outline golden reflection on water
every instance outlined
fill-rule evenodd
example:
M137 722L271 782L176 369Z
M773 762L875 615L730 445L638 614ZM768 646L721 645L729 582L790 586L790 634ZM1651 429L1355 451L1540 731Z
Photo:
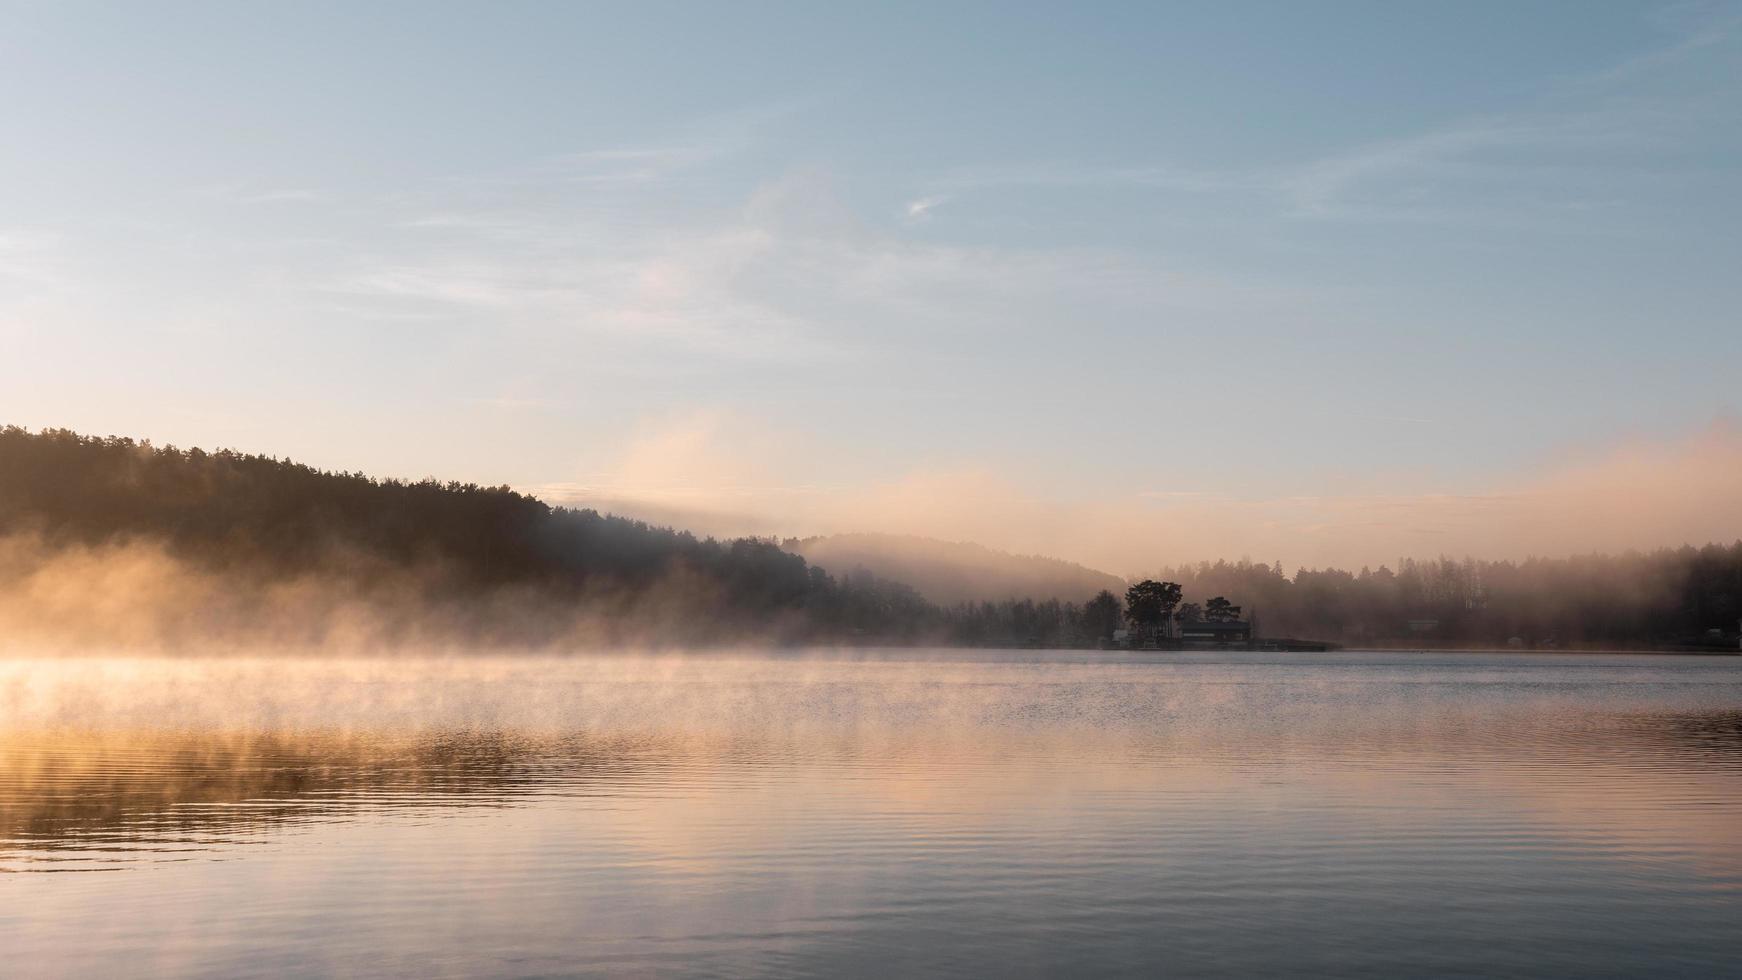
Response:
M236 733L97 732L15 736L0 740L0 846L36 860L35 870L68 870L124 852L182 854L245 841L290 822L340 814L364 801L373 806L489 805L525 791L530 782L513 773L515 747L499 739L471 739L462 744L374 737Z
M335 949L383 945L382 928L423 936L397 963L435 972L836 972L867 967L870 946L910 936L909 966L944 973L1079 962L1048 958L1101 942L1107 967L1270 970L1352 929L1351 914L1413 942L1367 952L1398 970L1512 969L1505 942L1477 952L1454 938L1519 922L1566 943L1543 955L1569 969L1627 962L1606 945L1647 927L1682 944L1666 961L1696 967L1742 951L1742 935L1714 925L1742 907L1742 678L1727 665L1688 660L1439 657L1052 661L942 655L875 658L752 657L319 661L6 661L0 676L0 870L104 870L157 876L163 885L17 886L40 875L0 875L0 937L34 950L47 973L98 969L153 941L147 924L217 915L225 902L251 904L267 938L197 934L200 951L148 972L260 973L243 951L265 944L294 958L309 914L321 916ZM135 924L79 947L71 938L87 905ZM961 962L924 935L943 923L986 947ZM1646 923L1609 920L1649 900ZM466 928L428 932L469 908ZM1023 947L1029 935L1051 937L1046 951ZM516 948L531 966L505 968Z

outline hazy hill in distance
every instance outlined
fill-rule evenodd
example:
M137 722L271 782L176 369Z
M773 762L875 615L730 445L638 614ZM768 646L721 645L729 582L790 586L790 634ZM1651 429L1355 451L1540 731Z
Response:
M1067 561L1039 556L1017 555L966 542L953 542L917 536L864 533L851 533L786 540L781 546L839 577L861 568L877 577L899 580L941 606L973 601L996 601L1014 598L1051 599L1080 603L1104 589L1123 595L1127 583L1117 576Z
M301 646L323 644L586 645L829 642L843 639L906 642L945 631L940 612L904 586L863 575L839 583L768 540L717 540L589 510L555 508L509 489L426 479L416 482L321 470L273 456L159 446L127 439L0 425L0 636L12 641L180 644L192 637Z

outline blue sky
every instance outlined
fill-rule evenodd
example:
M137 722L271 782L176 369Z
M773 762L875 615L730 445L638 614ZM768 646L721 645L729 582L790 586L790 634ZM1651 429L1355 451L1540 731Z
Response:
M564 500L637 508L709 529L801 533L862 527L968 537L1118 566L1238 553L1351 562L1413 552L1504 550L1517 536L1484 517L1446 517L1434 500L1506 500L1670 445L1655 467L1729 488L1742 345L1742 5L1628 3L1079 5L5 4L0 34L0 344L0 420L273 452L337 468L506 482ZM1689 526L1640 528L1638 535L1724 537L1742 532L1721 507ZM1530 547L1640 543L1571 530ZM1379 501L1414 501L1397 520L1354 520Z

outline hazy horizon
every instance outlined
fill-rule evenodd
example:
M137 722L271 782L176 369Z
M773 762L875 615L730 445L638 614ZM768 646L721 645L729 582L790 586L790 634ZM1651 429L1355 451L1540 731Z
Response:
M1174 566L1240 560L1302 569L1395 568L1403 559L1470 558L1493 561L1620 554L1742 542L1742 537L1701 537L1701 529L1742 493L1742 449L1742 431L1716 424L1698 438L1679 445L1630 447L1601 457L1575 461L1508 492L1474 495L1303 497L1274 501L1178 495L1179 499L1118 511L1108 502L1047 503L1021 496L1019 489L968 472L958 486L946 476L929 484L871 487L860 493L830 496L814 488L797 488L778 495L785 512L726 509L770 503L769 497L740 489L680 487L642 499L611 496L610 490L572 486L510 488L555 506L583 508L724 541L746 538L775 542L882 540L892 556L907 542L916 558L935 545L958 546L1040 563L1058 562L1131 580ZM1303 541L1323 560L1284 562L1240 543ZM1370 530L1389 527L1395 549L1386 556L1371 549L1376 536L1349 540L1336 534L1352 526ZM415 476L350 469L374 480L450 482L443 473ZM1290 528L1264 514L1324 515L1327 522ZM1120 541L1133 526L1143 526L1170 547L1156 550L1147 538ZM1362 506L1376 512L1357 525L1338 526ZM1100 565L1076 556L1096 551L1115 560ZM239 451L236 446L178 446L182 450ZM133 441L158 448L171 444L145 437ZM1118 556L1136 556L1131 568L1119 567ZM300 465L307 461L260 453Z

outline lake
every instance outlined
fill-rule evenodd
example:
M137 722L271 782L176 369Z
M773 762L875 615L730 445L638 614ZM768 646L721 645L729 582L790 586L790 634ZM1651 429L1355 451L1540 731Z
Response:
M1742 975L1742 658L1563 654L1120 654L943 650L618 656L0 660L0 872L0 937L6 976L645 976L1548 975Z

